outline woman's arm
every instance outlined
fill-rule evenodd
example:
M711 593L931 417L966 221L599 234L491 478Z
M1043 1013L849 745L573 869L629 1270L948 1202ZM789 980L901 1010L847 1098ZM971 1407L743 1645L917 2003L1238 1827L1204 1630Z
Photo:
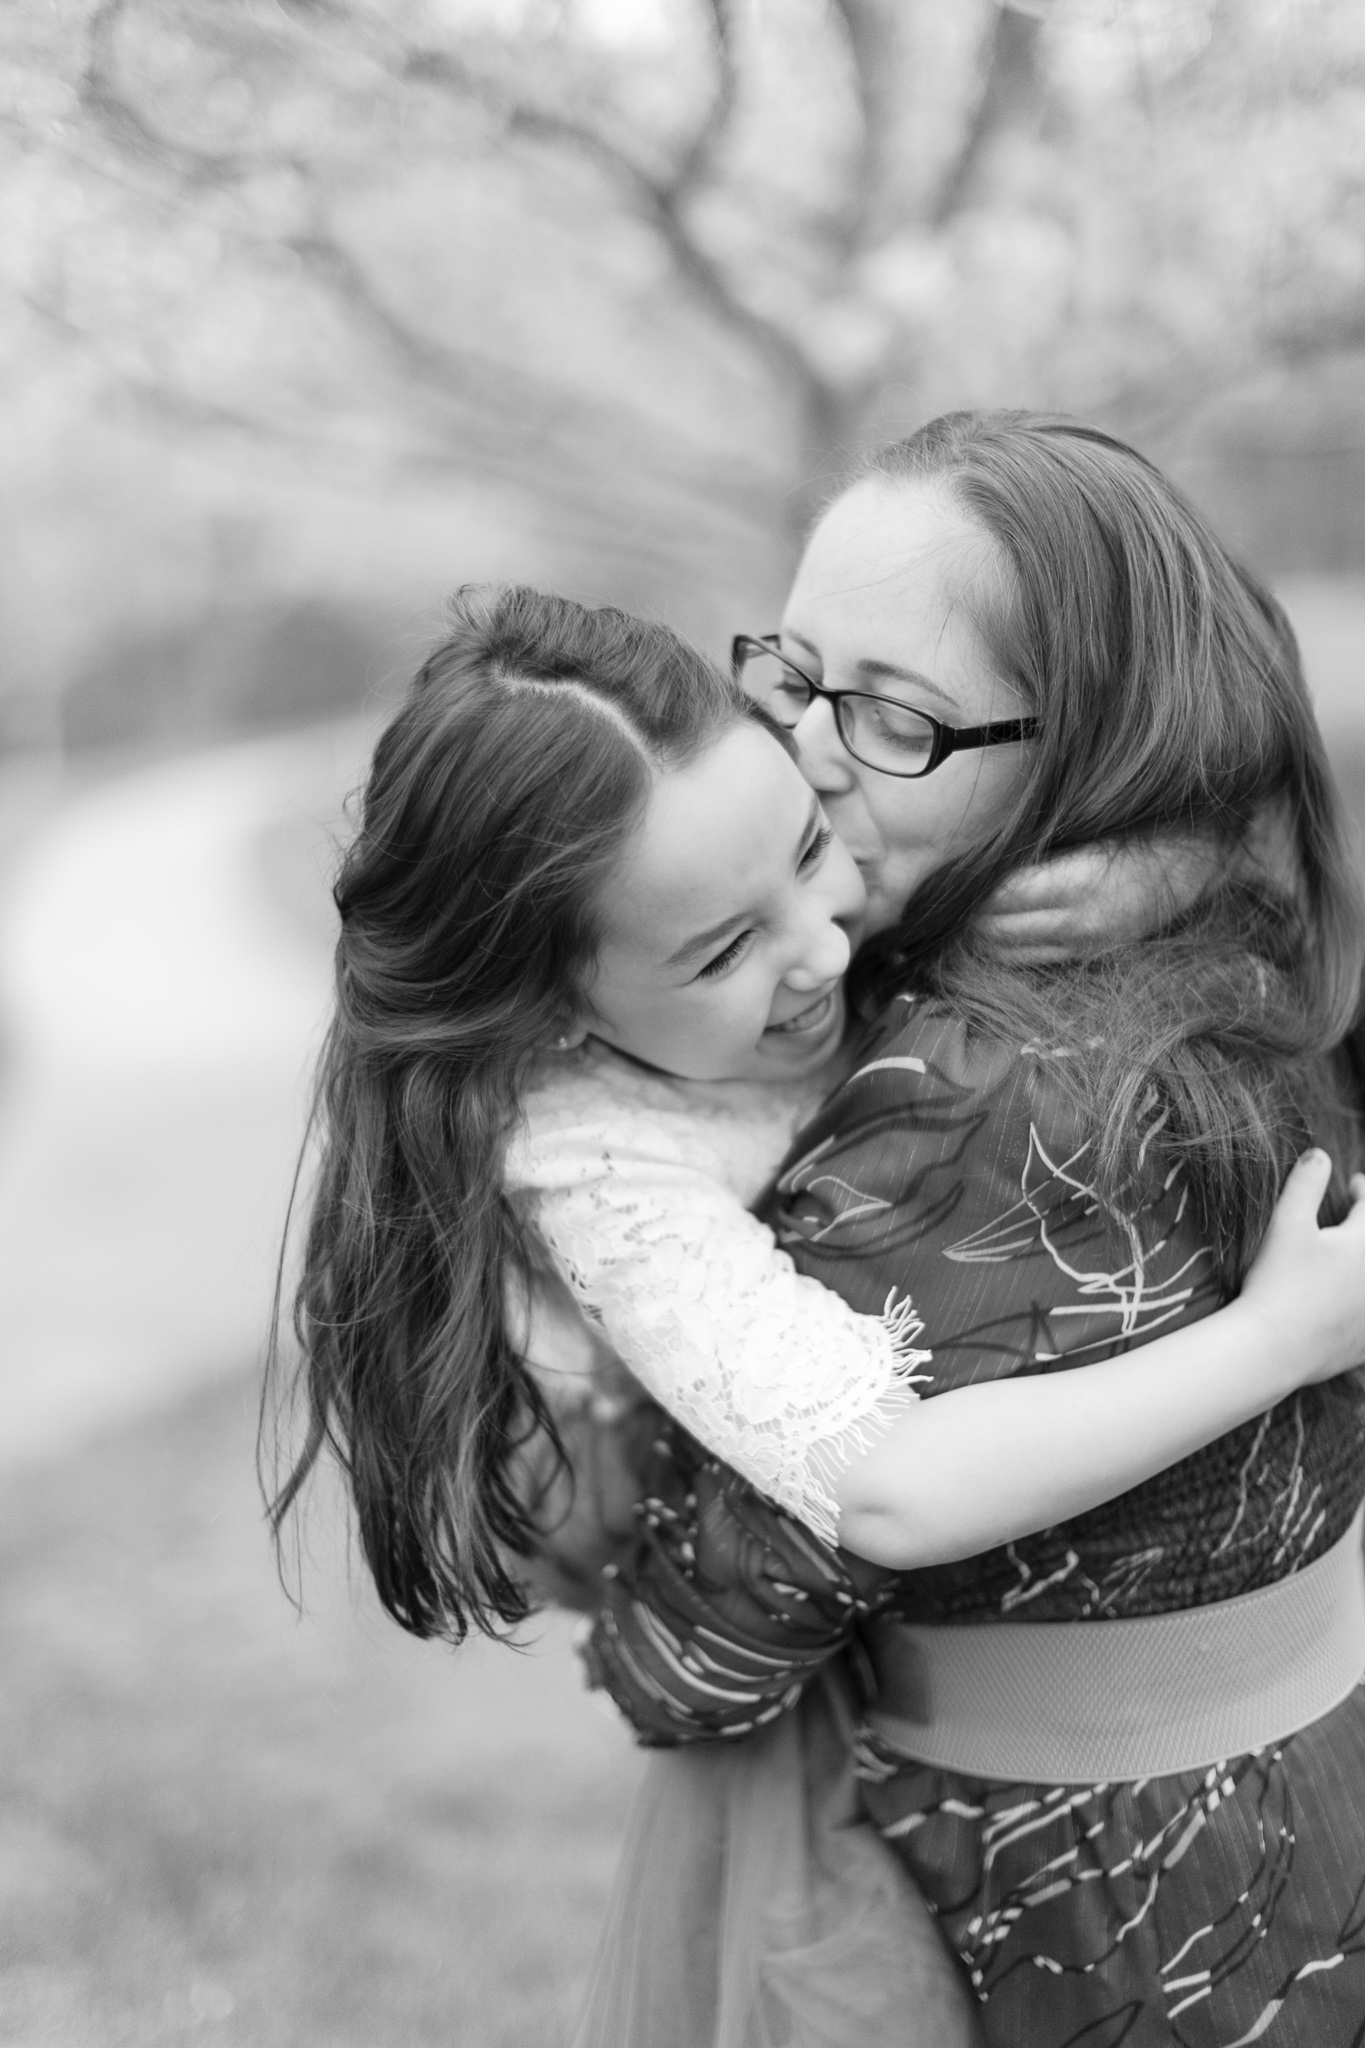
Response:
M1139 1484L1275 1404L1298 1387L1365 1361L1365 1176L1354 1177L1352 1214L1336 1229L1319 1230L1316 1219L1331 1170L1326 1154L1312 1150L1292 1170L1261 1251L1238 1299L1220 1311L1128 1353L1074 1371L973 1385L918 1404L839 1476L840 1542L846 1549L889 1568L908 1569L970 1556L1082 1512Z

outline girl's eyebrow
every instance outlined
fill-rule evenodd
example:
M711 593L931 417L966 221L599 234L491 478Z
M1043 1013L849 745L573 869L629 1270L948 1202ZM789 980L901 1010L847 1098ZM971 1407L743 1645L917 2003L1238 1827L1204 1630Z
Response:
M684 966L716 944L737 927L751 918L752 912L745 910L737 912L685 941L663 964L666 970ZM798 843L798 858L819 826L821 818L819 799L814 795Z

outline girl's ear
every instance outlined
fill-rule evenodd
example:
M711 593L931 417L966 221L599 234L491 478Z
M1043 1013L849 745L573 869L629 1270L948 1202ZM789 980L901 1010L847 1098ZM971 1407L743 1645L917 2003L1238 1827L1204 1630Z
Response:
M561 1032L556 1035L552 1042L552 1050L556 1052L566 1052L576 1048L584 1042L588 1034L589 1027L585 1020L575 1019L566 1025Z

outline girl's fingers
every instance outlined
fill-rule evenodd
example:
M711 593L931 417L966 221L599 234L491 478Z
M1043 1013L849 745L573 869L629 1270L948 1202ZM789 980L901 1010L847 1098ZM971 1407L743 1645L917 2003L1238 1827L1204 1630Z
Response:
M1357 1239L1365 1240L1365 1173L1355 1173L1348 1180L1348 1190L1351 1200L1350 1212L1333 1231L1323 1234L1339 1237L1343 1235L1352 1243Z
M1330 1179L1331 1165L1330 1155L1315 1146L1304 1152L1292 1167L1280 1195L1278 1208L1306 1225L1314 1222Z
M1056 910L1058 898L1053 863L1041 863L1018 869L997 886L989 901L989 915L1019 919L1029 916L1050 915Z

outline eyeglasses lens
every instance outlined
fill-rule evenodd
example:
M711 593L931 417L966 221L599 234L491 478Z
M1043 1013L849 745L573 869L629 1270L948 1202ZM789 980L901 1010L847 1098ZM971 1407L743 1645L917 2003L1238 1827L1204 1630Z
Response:
M925 773L932 759L935 741L935 729L922 715L893 699L860 695L844 697L839 704L841 734L849 751L866 764L892 774L911 776Z
M775 653L768 650L751 647L744 654L741 670L742 685L785 727L794 727L811 702L811 691L805 680Z
M934 754L935 727L920 714L893 698L838 692L834 697L838 731L845 746L859 762L888 773L908 777L926 773ZM778 653L750 644L743 652L739 671L744 686L785 728L795 727L812 701L812 688L800 671L789 666Z

